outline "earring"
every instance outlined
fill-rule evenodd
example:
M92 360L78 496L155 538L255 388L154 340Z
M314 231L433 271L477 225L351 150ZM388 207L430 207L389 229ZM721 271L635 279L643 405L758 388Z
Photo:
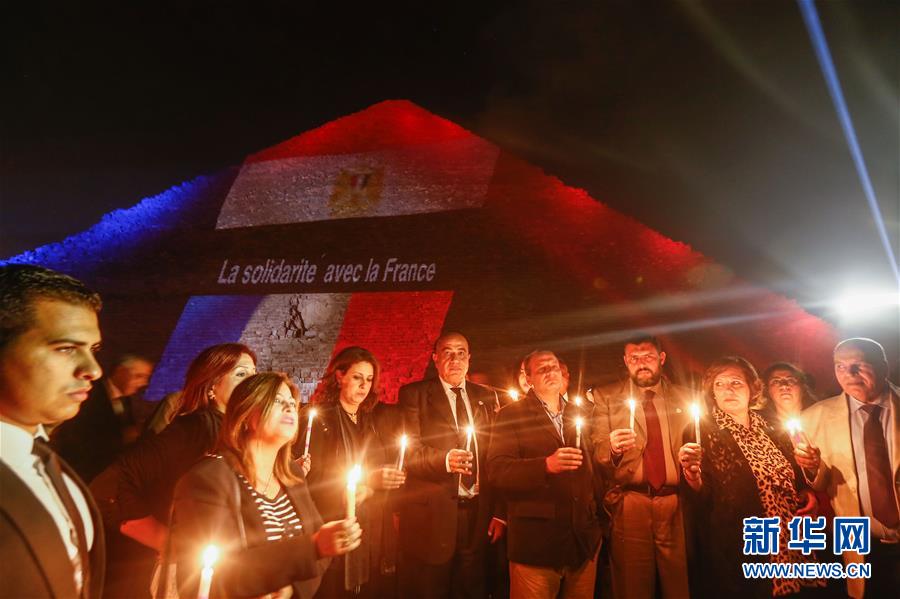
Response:
M210 401L215 401L216 398L215 393L213 389L209 389L207 393L207 396Z

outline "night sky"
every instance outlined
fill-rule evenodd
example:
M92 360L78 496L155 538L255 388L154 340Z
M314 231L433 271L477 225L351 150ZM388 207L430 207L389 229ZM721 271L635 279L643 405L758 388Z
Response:
M530 2L379 3L190 1L59 3L30 0L2 18L3 55L0 256L8 256L83 230L111 209L127 207L183 181L240 163L244 156L384 99L405 98L457 123L668 236L686 242L747 278L804 302L816 302L854 284L897 288L797 5L789 0ZM900 2L831 0L816 3L895 252L900 238L898 99Z

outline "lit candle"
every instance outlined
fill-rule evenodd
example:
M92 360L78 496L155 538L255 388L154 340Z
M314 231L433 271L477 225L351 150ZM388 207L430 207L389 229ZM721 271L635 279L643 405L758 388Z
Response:
M582 404L582 400L581 396L575 396L574 398L575 406L580 408Z
M197 599L208 599L210 594L211 582L214 570L214 565L219 556L219 550L217 546L213 545L208 545L204 550L202 556L202 563L203 565Z
M795 447L802 443L808 445L809 445L808 439L802 429L799 419L795 418L791 418L785 422L791 440Z
M507 393L512 400L514 401L518 401L519 397L519 395L518 391L512 389L509 389L508 391L507 389Z
M471 449L471 445L474 432L474 428L470 425L466 427L466 450L468 453Z
M400 439L400 453L398 465L397 469L402 471L403 469L405 454L408 440L407 435L403 434Z
M304 455L309 455L311 435L312 425L314 419L316 415L316 409L312 408L314 409L310 409L308 419L308 424L306 433Z
M629 427L632 431L634 430L635 416L635 411L636 403L633 398L629 398L627 401L629 408L630 414L629 423Z
M361 465L357 464L352 467L348 474L347 478L348 482L347 487L347 518L350 519L355 517L356 502L356 493L357 485L362 475Z
M694 421L695 442L700 444L700 407L698 403L694 402L691 406L691 411Z
M583 418L579 417L575 419L576 433L576 448L580 449L581 439L581 435L583 422Z

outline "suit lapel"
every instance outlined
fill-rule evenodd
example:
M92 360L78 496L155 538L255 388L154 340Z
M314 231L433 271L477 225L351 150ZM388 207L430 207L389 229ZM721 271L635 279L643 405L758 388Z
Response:
M553 442L556 447L563 447L563 442L560 438L558 431L550 419L543 406L541 400L534 395L533 391L529 391L529 393L523 401L527 401L532 414L535 428L541 430L542 434L548 436Z
M90 578L86 596L99 599L102 589L102 583L105 579L106 556L105 551L105 536L102 515L90 491L76 473L64 460L60 459L61 468L68 477L73 480L80 490L88 507L92 523L84 522L85 526L93 524L93 541L90 551Z
M857 493L858 483L850 429L850 414L846 395L841 393L841 399L829 412L828 423L825 430L829 431L829 435L832 439L829 444L832 448L847 448L849 451L842 451L832 456L833 463L840 464L839 468L844 475L848 487L854 495ZM860 509L857 504L856 510Z
M60 597L73 597L77 595L74 580L74 570L59 531L52 517L23 481L5 464L0 461L0 481L2 481L2 493L0 493L0 509L6 513L12 522L21 532L22 537L28 543L37 563L42 571L53 596Z
M682 435L686 424L689 420L689 416L688 407L683 397L677 392L675 388L664 379L662 379L661 388L666 406L666 413L669 429L670 444L673 456L677 456L681 445Z
M431 413L437 414L441 418L455 431L458 428L449 404L449 400L439 379L434 379L428 390L428 400Z
M889 383L889 400L892 405L893 420L892 425L893 442L892 463L895 464L894 478L895 484L900 478L900 389ZM900 506L900 497L898 497L898 506Z

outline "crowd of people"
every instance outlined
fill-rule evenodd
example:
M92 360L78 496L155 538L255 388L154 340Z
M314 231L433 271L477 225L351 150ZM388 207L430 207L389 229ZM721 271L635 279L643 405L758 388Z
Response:
M296 385L282 372L258 372L254 349L235 342L208 347L190 363L182 390L154 407L134 396L149 379L153 363L135 354L118 359L105 379L98 363L100 297L75 278L35 266L0 266L0 597L320 597L587 598L609 594L620 598L691 597L892 597L900 586L900 391L890 380L884 348L873 339L847 338L834 349L835 377L842 393L818 402L804 370L789 362L774 362L761 373L743 357L721 357L707 366L700 390L682 387L665 376L666 351L652 335L639 335L623 343L624 380L570 398L567 370L554 351L539 349L521 359L517 397L470 380L470 344L461 332L445 332L435 341L432 356L437 376L401 387L397 404L381 401L379 357L362 347L345 347L333 357L314 395L303 405ZM792 517L869 517L869 551L807 551L788 545ZM844 564L871 564L870 578L745 577L743 563L812 564L843 559ZM777 518L781 542L761 556L745 551L746 520Z

